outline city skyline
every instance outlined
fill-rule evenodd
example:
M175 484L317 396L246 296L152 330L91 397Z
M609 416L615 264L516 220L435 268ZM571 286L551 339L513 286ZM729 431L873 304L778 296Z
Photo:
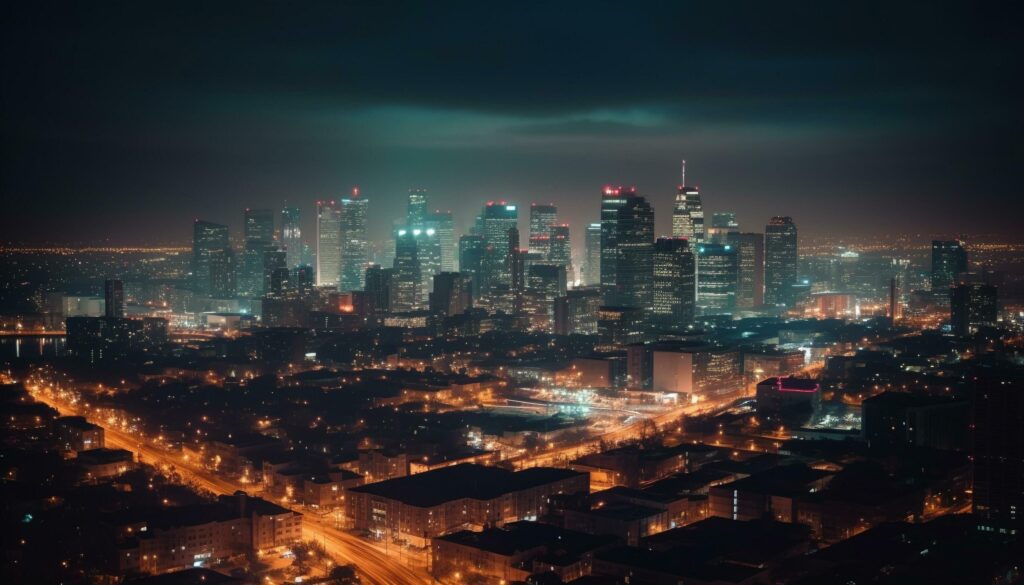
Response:
M313 233L312 201L339 197L356 184L382 209L403 206L408 188L427 188L436 208L455 210L457 232L473 222L458 211L464 200L556 203L563 221L578 229L597 217L590 195L603 184L635 185L659 213L657 233L667 235L680 158L690 161L690 182L701 187L708 212L735 211L740 225L758 225L773 215L792 215L808 234L982 231L1011 234L1021 213L1019 153L1021 129L1020 39L1006 23L963 5L932 13L926 23L909 7L868 4L810 12L784 5L756 6L723 14L720 7L654 6L639 11L608 7L528 7L499 19L473 5L410 9L397 16L372 7L288 9L260 6L244 24L226 4L206 10L204 24L150 7L92 7L58 19L38 18L38 6L20 5L5 24L4 153L0 189L11 208L2 225L6 242L179 242L187 237L186 221L199 217L236 227L243 208L303 207L303 233ZM636 34L627 48L592 33L614 24ZM391 216L372 212L368 231L374 241L389 230ZM176 52L176 34L187 34L192 50ZM833 17L855 34L828 34ZM681 36L668 22L695 22ZM46 223L9 219L46 216ZM981 205L962 205L965 192ZM501 75L492 74L490 63L501 63ZM100 223L121 228L97 232ZM274 37L275 52L261 43Z

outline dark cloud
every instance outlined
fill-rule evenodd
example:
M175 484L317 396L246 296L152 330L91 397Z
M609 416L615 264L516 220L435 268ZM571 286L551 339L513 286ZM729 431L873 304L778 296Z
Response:
M635 183L654 198L664 222L679 157L688 158L714 209L732 208L752 229L772 213L791 213L808 231L953 230L1012 230L1021 211L1022 41L1020 11L1014 4L885 2L873 3L771 2L434 2L103 3L17 3L7 8L2 24L2 152L0 188L8 207L2 226L8 239L187 237L187 219L199 214L238 225L241 207L312 200L359 183L381 205L373 213L375 230L383 232L408 186L427 185L442 207L497 196L557 201L577 226L595 216L597 187L606 182Z

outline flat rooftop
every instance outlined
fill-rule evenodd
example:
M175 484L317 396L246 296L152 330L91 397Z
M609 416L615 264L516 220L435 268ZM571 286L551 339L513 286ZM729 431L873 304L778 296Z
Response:
M505 494L535 487L574 477L584 477L588 474L562 469L539 467L515 472L495 467L466 463L353 488L350 492L365 493L394 500L417 507L432 507L451 501L466 498L481 500L489 500Z

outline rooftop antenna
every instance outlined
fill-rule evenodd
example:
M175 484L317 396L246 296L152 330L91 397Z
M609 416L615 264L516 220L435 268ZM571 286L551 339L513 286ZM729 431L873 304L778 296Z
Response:
M681 162L681 186L686 186L685 176L686 170L686 162L684 158Z

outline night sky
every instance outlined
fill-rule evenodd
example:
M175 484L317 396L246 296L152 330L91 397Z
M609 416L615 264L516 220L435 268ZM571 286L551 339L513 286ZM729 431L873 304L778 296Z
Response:
M711 2L685 3L602 2L274 3L87 2L8 2L2 21L2 242L187 243L195 216L240 227L243 208L301 204L312 228L313 200L336 196L357 184L371 200L371 228L378 239L402 212L409 187L428 187L435 207L455 209L458 225L467 227L485 199L556 202L580 245L583 223L596 220L602 184L635 185L655 203L659 232L666 232L681 157L688 160L688 177L703 189L708 212L737 210L742 228L760 232L769 215L792 215L804 233L1017 232L1024 210L1021 188L1024 133L1024 28L1018 3Z

